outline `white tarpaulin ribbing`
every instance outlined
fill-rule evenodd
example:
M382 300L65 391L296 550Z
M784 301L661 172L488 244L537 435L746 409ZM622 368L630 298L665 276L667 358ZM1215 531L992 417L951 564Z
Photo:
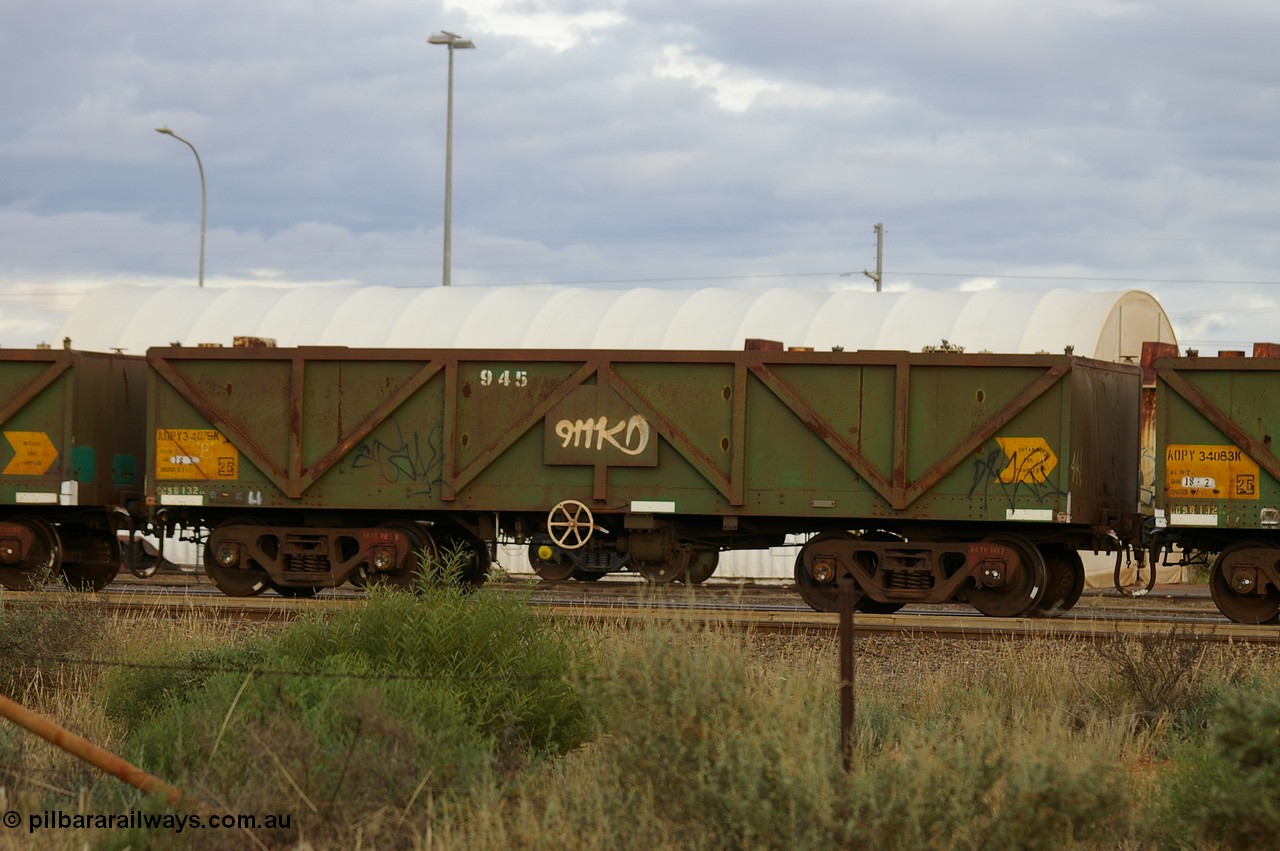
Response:
M1065 290L1031 293L996 290L966 292L919 290L874 293L863 290L595 289L546 285L409 288L371 287L314 287L154 288L118 284L90 293L69 315L58 335L77 349L142 354L151 346L214 344L230 345L236 335L275 338L280 346L311 345L411 348L741 349L747 338L763 338L816 349L887 349L915 351L947 342L970 351L1021 353L1060 352L1072 345L1076 354L1112 361L1139 358L1142 341L1176 342L1170 321L1156 300L1145 292L1080 292Z

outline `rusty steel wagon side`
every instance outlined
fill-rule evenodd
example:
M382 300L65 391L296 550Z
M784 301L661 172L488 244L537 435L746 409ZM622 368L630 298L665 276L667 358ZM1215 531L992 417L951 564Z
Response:
M1245 623L1268 623L1280 620L1280 462L1274 442L1280 437L1280 345L1257 343L1251 356L1179 357L1167 346L1165 357L1153 358L1156 390L1156 525L1154 559L1169 559L1171 550L1184 562L1207 565L1211 595L1219 610L1232 620Z
M62 577L73 587L100 590L116 576L122 561L118 533L129 530L144 517L143 484L147 371L145 358L64 350L0 350L0 586L23 590L40 581Z
M744 351L727 352L380 350L325 348L234 350L165 348L151 350L148 492L156 517L166 528L205 528L205 569L224 592L249 595L271 586L297 595L345 581L405 582L418 561L414 551L460 544L469 553L468 579L482 582L493 540L527 543L534 567L544 578L590 580L626 568L657 582L706 580L724 549L779 545L788 533L817 532L797 558L796 576L803 598L819 610L835 607L837 578L852 573L863 610L890 611L910 602L967 600L986 614L1012 616L1071 607L1084 578L1077 549L1116 546L1114 530L1137 511L1139 369L1064 355L978 355L953 353Z

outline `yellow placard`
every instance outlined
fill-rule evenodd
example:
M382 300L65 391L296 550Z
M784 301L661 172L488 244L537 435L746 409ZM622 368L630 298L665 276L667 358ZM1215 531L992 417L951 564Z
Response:
M996 481L1007 484L1043 484L1057 465L1058 459L1043 437L996 437L995 440L1010 461L997 477Z
M42 476L48 471L57 457L57 451L48 435L44 432L22 431L4 431L3 435L14 451L15 455L6 465L0 474L19 476Z
M221 432L211 429L156 429L156 480L234 480L238 478L238 451Z
M1235 445L1168 445L1165 450L1166 494L1169 499L1259 499L1259 465Z

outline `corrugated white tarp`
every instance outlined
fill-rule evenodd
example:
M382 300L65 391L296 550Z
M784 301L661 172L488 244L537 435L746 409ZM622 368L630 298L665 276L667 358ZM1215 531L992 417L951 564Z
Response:
M309 345L412 348L622 348L741 350L747 338L763 338L823 350L832 348L918 350L948 342L967 350L1016 353L1059 352L1071 345L1077 354L1107 360L1138 359L1143 340L1176 342L1170 321L1154 298L1145 292L1080 292L1065 290L1031 293L990 290L975 292L912 291L882 294L860 290L594 289L540 285L484 287L387 288L314 287L156 288L116 285L90 293L69 315L60 332L76 349L140 353L156 345L230 344L236 335L275 338L280 346Z

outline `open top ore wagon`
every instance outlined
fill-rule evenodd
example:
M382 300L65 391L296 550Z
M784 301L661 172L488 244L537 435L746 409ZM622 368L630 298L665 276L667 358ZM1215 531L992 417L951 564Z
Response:
M712 574L721 550L779 545L789 533L817 532L797 558L796 579L804 599L819 610L835 608L838 577L853 574L863 610L891 611L907 603L967 600L986 614L1012 616L1071 607L1084 583L1077 549L1118 546L1114 532L1137 511L1139 369L1064 355L988 355L888 352L702 352L159 348L150 351L148 499L164 527L205 530L205 570L229 594L252 594L270 586L295 595L348 581L404 582L418 565L418 552L461 543L470 554L467 579L483 581L491 541L526 542L534 567L544 578L590 580L626 568L655 581L702 581Z
M101 589L116 576L122 559L118 535L143 520L143 484L146 365L144 358L63 350L1 350L0 361L0 585L10 589L26 589L41 581L63 578L74 588Z
M1156 395L1156 520L1161 529L1156 533L1154 561L1173 552L1184 562L1201 562L1209 568L1209 589L1219 610L1235 622L1266 623L1280 620L1280 456L1275 445L1280 436L1280 345L1257 343L1253 356L1177 357L1173 346L1143 356L1154 364L1152 374Z

